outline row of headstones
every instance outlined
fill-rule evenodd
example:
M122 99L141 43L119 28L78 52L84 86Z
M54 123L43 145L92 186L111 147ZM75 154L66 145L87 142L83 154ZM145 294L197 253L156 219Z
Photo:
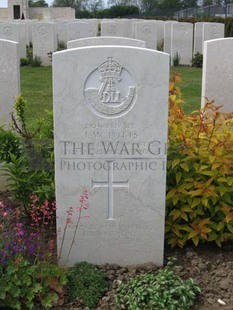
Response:
M193 23L183 23L172 21L165 21L127 20L101 20L101 36L122 37L134 38L146 42L146 48L154 49L163 51L171 55L171 64L174 58L177 54L180 59L180 64L187 65L191 65L191 61L194 54L198 52L203 53L202 49L203 41L220 38L224 38L224 24L218 23L203 23L205 22L196 23L193 30ZM55 52L58 48L58 42L63 42L66 46L69 41L87 37L94 37L98 35L99 20L95 19L83 21L78 20L72 21L62 20L54 22L38 22L29 20L18 22L14 22L0 23L0 39L5 39L15 41L20 43L20 58L26 58L26 46L32 41L33 47L33 56L40 57L43 65L51 65L51 53Z
M101 46L97 45L70 49L53 54L53 88L56 188L58 253L60 253L59 262L72 265L78 261L87 261L94 264L113 263L124 265L152 262L158 265L163 265L166 170L166 157L169 71L169 54L134 46L119 46L113 45ZM205 95L209 95L209 85L219 91L223 88L224 96L229 95L232 105L233 65L233 38L206 41L204 45L204 57ZM4 123L8 120L14 98L19 92L19 43L0 39L0 113ZM66 225L72 214L72 225ZM217 91L212 98L218 98Z

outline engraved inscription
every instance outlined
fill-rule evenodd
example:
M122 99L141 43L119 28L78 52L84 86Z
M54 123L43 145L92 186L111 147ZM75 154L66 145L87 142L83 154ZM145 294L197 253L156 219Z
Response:
M117 33L117 27L114 25L108 25L107 28L107 33L110 35L116 35Z
M107 239L122 238L130 238L132 243L132 241L133 241L137 242L140 235L142 232L144 235L144 237L147 233L149 235L156 232L156 228L153 226L146 226L139 224L132 225L126 224L122 224L115 221L110 221L112 222L104 222L106 223L101 225L91 224L87 223L86 225L81 223L79 233L83 238L95 238L101 236L101 238Z
M108 173L108 180L106 181L96 181L92 180L92 187L95 188L108 188L108 216L107 220L114 220L113 215L113 189L116 188L129 188L129 180L125 181L114 181L113 178L113 161L107 161L109 166Z
M209 27L209 33L213 36L218 36L220 32L220 30L217 26L213 25Z
M85 100L90 110L95 114L101 117L108 118L116 118L126 114L133 106L135 102L136 98L136 86L134 81L130 73L119 64L117 62L113 61L111 57L108 57L107 61L102 64L89 75L86 80L84 87L84 94Z
M181 37L189 35L188 34L188 29L186 27L182 26L180 27L179 28L179 34Z
M13 32L11 27L7 26L5 27L4 27L3 32L7 37L8 35L8 37L12 35Z
M48 30L46 26L44 25L40 25L38 28L38 33L43 36L47 34L48 34Z
M151 28L150 26L146 25L147 26L143 26L142 31L143 34L148 35L152 33Z

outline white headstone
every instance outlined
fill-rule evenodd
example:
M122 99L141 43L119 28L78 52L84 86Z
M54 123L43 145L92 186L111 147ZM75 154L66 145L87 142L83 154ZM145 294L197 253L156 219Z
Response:
M13 106L16 98L20 93L20 62L19 47L19 43L11 41L5 40L0 40L0 126L5 125L7 126L4 128L8 128L9 123L11 122L11 118L10 113L13 112ZM6 183L6 177L0 176L0 190L3 190Z
M99 23L98 19L89 19L88 21L90 26L89 26L90 28L90 32L89 36L92 37L94 37L98 35L98 29Z
M146 44L145 41L121 37L94 37L90 38L85 38L71 41L67 42L67 48L69 49L73 48L89 46L108 45L118 45L129 46L142 47L144 48Z
M21 21L14 21L19 29L19 38L20 54L20 58L26 58L27 54L26 46L29 45L28 39L27 36L26 26L25 22Z
M124 28L122 23L115 21L110 21L102 20L101 25L101 36L109 36L124 37Z
M156 50L157 48L157 29L156 25L150 22L142 21L144 22L138 22L134 23L135 31L135 38L140 40L144 40L146 43L146 48L148 48Z
M27 57L26 56L26 34L23 25L15 22L0 22L0 39L3 39L18 42L19 44L20 57L23 58Z
M204 22L196 22L194 28L194 49L193 53L194 55L198 52L202 54L203 52L203 28Z
M172 24L175 23L179 23L176 21L165 21L164 26L164 52L165 52L171 55L171 34Z
M220 38L224 38L224 31L225 27L224 24L220 23L204 23L203 28L203 39L204 41L216 39Z
M92 36L91 27L90 22L76 21L75 22L71 22L67 24L67 32L68 30L67 39L69 41Z
M57 47L57 41L56 24L51 22L37 22L39 23L35 23L32 25L33 51L33 57L37 56L40 57L41 61L42 61L42 65L51 65L51 54L56 51Z
M202 84L202 107L206 102L205 96L210 100L214 100L216 104L223 104L222 110L226 112L233 112L233 50L233 38L222 38L224 39L219 39L207 41L204 42L203 67Z
M19 43L13 41L3 40L0 39L0 99L0 125L10 123L11 119L10 114L13 110L13 106L16 96L18 96L20 92L20 73L19 68L20 60L19 62L20 57L19 52Z
M26 42L29 46L30 44L31 42L32 44L32 27L33 23L35 23L38 21L36 20L24 20L24 22L26 26Z
M67 20L57 20L56 23L57 21L58 37L58 42L62 43L66 45L68 40L68 25L69 21Z
M183 23L179 22L181 23L173 23L172 26L172 30L171 51L171 62L173 65L173 60L177 55L181 58L179 63L183 65L191 65L192 58L193 36L193 24L191 23Z
M157 36L157 46L158 50L163 50L164 46L164 34L165 22L161 20L155 20L152 22L154 22L156 26Z
M130 19L120 19L122 20L118 21L122 23L123 31L123 37L132 38L133 38L133 21Z
M101 46L72 49L53 54L54 115L55 147L57 220L58 242L58 253L61 252L60 263L65 263L68 254L68 265L72 265L78 261L86 261L97 264L112 263L123 265L151 262L159 265L163 264L166 171L166 156L169 70L169 56L163 53L142 48L113 46ZM89 208L80 210L79 198L84 189L88 190ZM72 224L67 226L66 232L63 242L62 237L67 221L67 210L73 208ZM70 255L68 253L75 232L77 221L79 221L74 243Z

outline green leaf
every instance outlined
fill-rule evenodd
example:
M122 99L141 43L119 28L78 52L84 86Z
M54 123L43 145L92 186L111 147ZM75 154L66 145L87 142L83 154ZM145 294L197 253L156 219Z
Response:
M227 224L227 227L229 231L233 234L233 226L229 224Z
M219 231L223 229L225 225L223 222L219 222L216 229L218 230L216 231Z
M195 198L192 203L191 206L191 208L195 208L196 206L200 204L201 200L200 198Z
M199 243L199 237L198 236L194 236L192 239L192 240L196 247Z
M182 173L180 172L179 171L176 175L176 183L178 184L182 176Z

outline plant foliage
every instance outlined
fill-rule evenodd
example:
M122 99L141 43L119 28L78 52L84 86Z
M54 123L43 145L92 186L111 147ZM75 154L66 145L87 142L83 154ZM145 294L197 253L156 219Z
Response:
M179 75L175 74L170 85L169 139L167 170L167 193L166 238L168 243L173 247L177 245L181 248L191 240L196 246L201 242L215 242L219 247L225 241L233 239L233 132L233 113L224 113L220 111L221 106L215 106L213 101L209 102L199 111L194 112L190 115L186 115L180 105L182 102L180 89L174 84L180 81Z
M173 57L173 66L175 67L179 66L180 62L180 56L178 52L176 52Z
M8 306L12 309L35 309L36 307L41 305L47 309L55 305L61 305L64 301L65 286L67 282L67 271L64 269L55 265L49 264L39 264L35 265L23 257L21 256L16 256L15 259L8 260L6 264L0 267L0 280L1 284L0 297L0 307Z
M3 144L0 153L0 161L3 162L3 168L8 177L9 186L15 199L19 201L24 207L27 214L29 214L28 208L32 199L30 199L32 193L36 193L42 202L46 200L54 201L54 171L53 164L54 160L53 145L53 126L52 113L49 113L47 118L37 120L37 127L33 132L28 129L26 118L27 103L20 95L15 102L15 113L12 113L12 127L13 131L4 130L0 127L0 137Z
M82 303L90 308L94 308L103 293L104 290L107 286L106 276L103 272L99 270L93 265L85 262L81 262L74 265L74 267L70 268L69 281L68 280L69 292L69 300L79 299Z
M127 282L121 284L116 293L116 301L117 305L120 309L137 310L157 309L162 310L189 310L193 304L196 294L200 292L200 290L196 283L191 278L185 281L175 274L173 263L171 262L163 269L162 269L156 274L149 272L132 278Z
M198 52L193 56L192 61L192 66L195 67L202 67L203 63L203 54L202 54Z

